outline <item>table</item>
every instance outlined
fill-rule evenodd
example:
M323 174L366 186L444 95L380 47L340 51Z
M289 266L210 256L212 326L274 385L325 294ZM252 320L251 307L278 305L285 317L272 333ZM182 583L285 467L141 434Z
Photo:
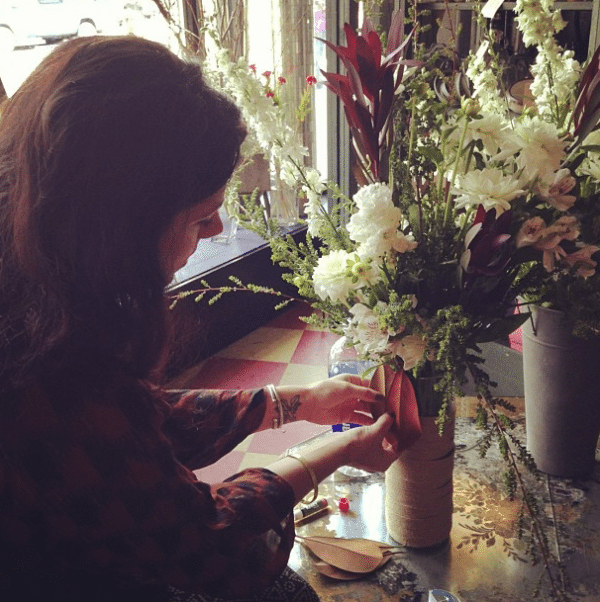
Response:
M402 548L385 566L357 581L338 581L317 573L311 566L311 553L296 541L289 565L309 581L324 602L359 600L363 602L427 602L429 589L439 588L452 592L463 602L520 602L533 600L536 589L540 588L539 601L551 600L549 582L542 563L533 564L523 541L516 536L516 525L521 506L518 501L508 501L503 490L502 475L505 465L497 449L492 448L484 458L480 459L477 444L481 436L475 425L471 411L459 412L456 425L456 450L454 476L454 503L453 526L449 542L437 549L428 551ZM591 477L588 481L572 481L543 475L539 481L528 477L529 486L534 488L543 501L542 516L551 550L566 566L565 578L555 575L556 580L564 585L570 600L578 602L600 602L600 462ZM325 535L349 538L362 537L395 544L387 533L384 515L384 475L378 473L360 477L347 476L339 470L320 485L320 493L329 500L330 514L297 527L298 536ZM326 433L290 450L298 452L336 434ZM342 514L336 506L341 496L350 499L350 512ZM519 424L519 436L525 437L521 399L520 410L516 417Z

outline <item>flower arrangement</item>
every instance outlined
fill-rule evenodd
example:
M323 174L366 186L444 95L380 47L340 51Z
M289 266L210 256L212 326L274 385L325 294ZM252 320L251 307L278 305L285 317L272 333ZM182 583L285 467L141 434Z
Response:
M512 431L511 404L492 395L493 384L485 372L479 344L505 338L529 317L526 309L516 314L519 299L567 310L574 318L579 332L599 331L600 277L595 269L600 248L600 213L597 202L600 191L600 135L596 131L600 85L597 52L584 70L552 37L563 24L552 3L518 0L515 10L525 44L537 47L537 60L531 67L533 101L519 114L512 112L502 82L502 62L490 36L466 63L447 73L438 68L443 57L420 46L416 31L405 38L403 16L395 14L385 44L368 19L359 34L346 25L346 46L329 45L345 66L346 74L324 73L329 88L342 102L350 128L358 190L351 198L330 187L338 202L328 211L317 189L307 198L307 240L297 244L291 237L270 237L274 260L290 271L283 275L317 311L308 320L348 338L360 358L410 372L412 377L438 377L440 428L445 424L452 400L470 376L475 383L480 400L477 421L483 432L481 450L483 454L495 440L508 464L505 480L510 497L521 491L525 521L548 568L551 563L542 525L536 520L536 502L525 486L521 466L534 471L534 461ZM472 95L442 97L436 92L445 78L449 91L460 67L471 80Z
M328 88L340 98L349 123L354 153L353 171L359 190L347 197L334 185L326 185L336 203L323 203L324 184L318 171L303 164L305 155L290 127L277 120L277 105L264 95L265 86L244 61L225 61L220 68L264 152L273 153L281 177L306 195L307 238L301 243L265 227L262 215L249 212L250 225L269 238L274 260L289 271L283 275L317 311L308 320L348 338L361 358L410 372L412 377L437 376L440 396L439 423L443 428L452 400L471 375L480 399L477 420L483 430L482 453L496 440L509 468L504 479L511 496L521 489L524 511L548 569L551 555L536 515L536 502L526 490L519 466L534 469L534 462L512 431L511 404L492 395L493 385L484 371L479 344L505 338L528 318L527 303L546 304L570 313L580 334L600 332L600 275L596 270L600 249L600 130L595 130L600 116L599 50L583 69L553 38L564 24L552 1L516 0L516 21L525 45L536 47L536 61L531 67L531 102L519 113L513 112L504 85L502 59L490 35L465 63L445 72L440 66L454 62L454 53L432 52L420 45L416 28L406 38L404 18L397 12L385 39L366 18L360 33L345 25L346 46L329 45L345 67L346 74L324 73ZM219 290L215 299L228 290L274 292L236 282L236 286ZM453 86L458 72L468 75L469 86ZM206 282L197 299L213 291ZM450 94L439 95L441 81ZM515 312L521 298L523 312Z
M311 320L349 338L362 358L405 368L417 375L440 375L445 400L440 415L470 373L485 391L490 385L479 365L478 344L505 338L528 317L528 313L514 314L518 299L555 306L577 317L579 330L599 330L600 288L595 259L600 248L599 178L600 134L592 131L598 119L598 54L583 73L570 51L563 51L551 36L564 24L550 2L543 10L533 0L519 0L515 8L525 44L538 47L531 88L534 100L520 115L510 112L506 95L500 87L502 66L490 38L469 60L466 70L473 83L473 95L449 102L436 96L436 79L455 76L439 70L439 56L425 53L415 39L412 60L406 58L411 36L404 39L402 15L395 14L384 51L381 38L367 19L360 34L345 26L347 46L330 45L346 68L346 75L324 73L328 86L342 101L350 127L355 158L354 170L359 187L353 198L342 198L333 212L327 212L317 193L308 198L308 239L300 245L280 237L271 240L275 260L291 271L284 276L320 311Z

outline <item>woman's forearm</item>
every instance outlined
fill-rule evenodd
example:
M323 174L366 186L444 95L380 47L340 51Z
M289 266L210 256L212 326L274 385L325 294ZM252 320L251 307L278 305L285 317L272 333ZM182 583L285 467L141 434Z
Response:
M329 441L318 447L302 452L301 457L311 468L318 482L321 482L341 466L346 464L347 450L349 443L348 438L342 435L332 434ZM294 457L285 456L267 467L286 480L293 489L296 504L313 489L313 483L311 475L303 463Z
M350 465L370 471L384 471L398 457L385 438L394 420L391 414L385 413L373 425L356 428L340 433L332 433L322 445L310 447L301 453L302 460L292 457L283 457L267 467L286 480L293 489L296 503L313 489L312 470L317 482L321 482L341 466Z
M385 397L367 386L367 382L354 375L344 375L303 386L281 385L276 387L268 386L264 388L265 398L265 413L259 431L300 420L304 420L320 424L334 424L347 422L361 424L373 424L373 416L378 416L385 411Z

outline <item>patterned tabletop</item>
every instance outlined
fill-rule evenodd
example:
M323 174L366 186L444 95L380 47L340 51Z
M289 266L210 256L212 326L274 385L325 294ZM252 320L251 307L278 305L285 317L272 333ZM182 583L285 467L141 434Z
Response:
M523 602L538 599L545 602L552 599L550 581L541 561L534 563L523 541L517 537L517 522L521 509L521 502L508 500L505 495L501 476L504 464L496 448L490 449L486 457L480 458L477 444L481 436L471 416L457 417L454 480L454 509L452 530L449 542L433 550L410 550L402 547L382 568L356 581L340 581L318 574L311 565L312 554L298 541L295 546L290 565L309 580L324 602L359 600L363 602L428 602L428 591L438 588L451 592L462 602ZM565 574L551 573L557 584L567 592L565 600L580 602L600 602L600 463L591 478L584 483L544 476L538 481L528 478L528 487L534 488L542 502L541 515L550 551L565 564ZM296 528L299 536L324 535L348 538L361 537L394 544L386 531L384 507L385 487L383 473L355 478L338 471L322 485L321 492L329 501L330 513ZM350 500L350 512L339 512L337 503L342 496ZM332 434L327 433L295 448L302 448ZM533 597L539 587L539 597Z

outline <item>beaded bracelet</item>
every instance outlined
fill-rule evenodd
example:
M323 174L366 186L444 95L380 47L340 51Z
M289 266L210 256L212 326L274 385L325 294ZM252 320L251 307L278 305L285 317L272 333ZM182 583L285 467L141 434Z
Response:
M312 481L313 487L313 495L312 499L308 500L306 495L302 500L303 503L308 504L312 503L317 499L318 495L318 481L316 475L314 471L310 465L303 457L299 455L287 454L286 458L287 457L292 458L298 460L302 464L309 474Z
M273 417L273 429L277 429L281 428L284 424L284 420L283 407L278 392L273 384L268 384L266 388L271 398L272 402L275 407L278 417Z

